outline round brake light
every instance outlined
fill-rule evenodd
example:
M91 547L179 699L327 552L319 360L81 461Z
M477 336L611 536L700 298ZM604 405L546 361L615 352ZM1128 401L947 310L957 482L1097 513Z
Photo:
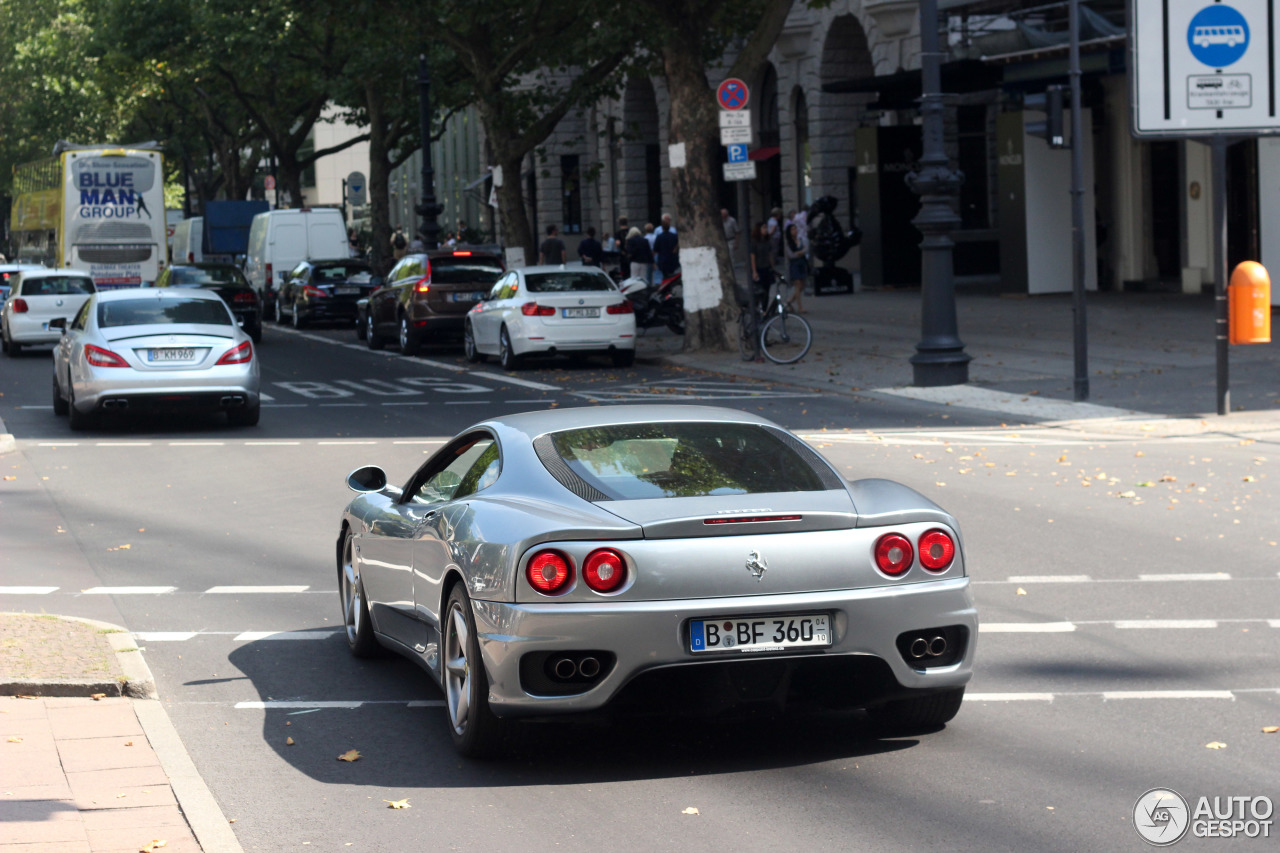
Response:
M943 572L950 566L955 554L955 545L953 539L944 530L935 529L927 532L921 536L919 542L920 562L925 569L934 572Z
M913 561L913 548L908 539L900 534L891 533L880 537L875 546L875 559L880 570L886 574L893 576L903 575L910 567Z
M535 590L546 595L554 595L567 588L572 576L572 570L567 557L558 551L546 550L534 555L527 564L526 575L528 581Z
M589 554L583 566L583 577L587 585L593 590L603 593L611 592L619 588L626 579L627 571L625 561L619 552L609 548L600 548Z

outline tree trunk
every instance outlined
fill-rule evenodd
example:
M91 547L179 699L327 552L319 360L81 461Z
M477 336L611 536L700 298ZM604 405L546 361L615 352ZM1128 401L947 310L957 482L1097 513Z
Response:
M538 261L536 238L532 233L523 197L522 156L507 157L498 154L498 165L502 168L503 184L496 189L499 213L504 229L504 242L507 247L523 247L525 252L525 264L534 266Z
M697 30L692 27L675 33L662 52L670 102L670 142L685 144L686 167L671 169L682 263L685 267L684 288L686 311L685 351L736 349L737 301L735 297L733 266L720 218L714 170L720 168L718 153L719 132L716 100L706 78ZM707 253L696 250L703 247L712 249L716 270L702 277L687 260Z
M283 154L277 151L276 155L277 163L277 182L279 189L288 195L288 206L295 208L303 207L302 178L302 167L295 156L291 153Z
M391 169L383 100L380 89L371 82L366 88L366 104L369 120L370 169L368 185L371 226L371 250L372 266L377 273L384 275L390 271L392 259L390 250L391 228L390 221L389 178Z

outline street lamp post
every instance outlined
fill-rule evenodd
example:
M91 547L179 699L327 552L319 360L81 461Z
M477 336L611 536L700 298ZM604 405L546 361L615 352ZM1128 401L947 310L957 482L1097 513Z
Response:
M420 101L420 118L422 145L422 191L421 200L414 210L423 218L420 230L427 248L434 249L438 247L440 228L438 217L444 207L437 203L434 191L434 173L431 154L431 123L432 113L430 95L430 78L425 54L421 54L419 58L418 78Z
M921 210L912 222L922 234L922 336L911 359L914 385L928 387L962 384L968 382L968 364L971 359L958 336L951 233L960 223L952 202L963 179L962 175L951 168L944 146L945 99L941 91L941 56L939 47L937 0L920 0L922 87L921 109L923 137L923 150L917 168L907 176L908 183L921 199Z

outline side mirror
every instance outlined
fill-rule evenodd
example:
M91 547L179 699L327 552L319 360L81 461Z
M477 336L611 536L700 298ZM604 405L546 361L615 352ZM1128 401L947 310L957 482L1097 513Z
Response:
M372 276L369 282L370 286L375 289L380 287L384 284L385 280L383 276Z
M358 493L377 492L385 488L387 484L387 478L385 472L377 466L365 466L351 472L346 480L348 488Z

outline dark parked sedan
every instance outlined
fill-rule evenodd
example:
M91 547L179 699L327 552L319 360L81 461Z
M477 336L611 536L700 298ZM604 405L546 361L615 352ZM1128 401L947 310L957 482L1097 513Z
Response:
M357 260L303 261L286 276L275 299L275 320L283 324L290 317L295 328L300 328L311 322L332 321L353 324L357 317L357 302L365 298L382 283L382 279L374 275L368 263Z
M155 287L204 288L215 291L226 303L246 333L255 343L260 342L262 331L262 307L258 296L239 269L229 264L197 263L170 266L163 271L156 283Z

